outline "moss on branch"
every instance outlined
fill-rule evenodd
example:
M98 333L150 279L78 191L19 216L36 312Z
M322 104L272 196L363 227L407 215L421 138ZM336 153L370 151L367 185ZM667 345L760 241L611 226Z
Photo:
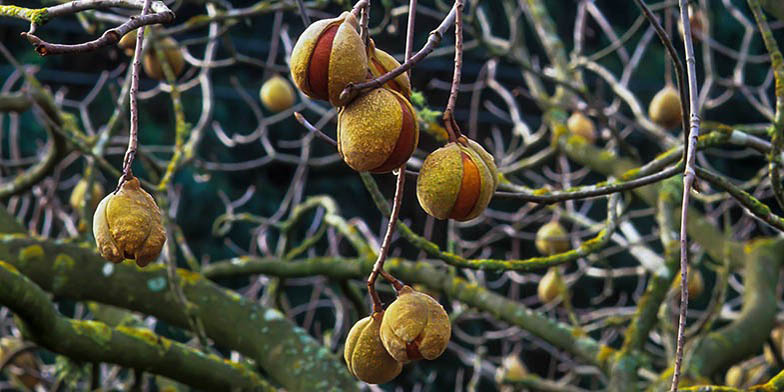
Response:
M276 310L264 307L246 299L235 292L219 287L198 274L186 271L177 275L184 294L203 322L207 335L219 346L235 350L253 359L275 381L290 391L358 391L355 380L349 375L341 361L300 328L294 325ZM165 266L152 265L141 271L132 265L108 263L94 253L93 248L15 234L6 234L0 238L0 259L8 261L44 289L58 296L79 300L91 300L141 312L182 328L188 328L188 316L168 289Z
M9 308L25 322L25 329L39 345L77 360L114 363L128 368L139 369L171 378L195 387L212 390L234 390L275 391L276 389L251 370L237 363L212 355L206 355L181 343L172 341L157 335L148 329L125 327L112 328L102 322L70 319L59 314L45 292L23 275L12 265L0 261L0 302Z

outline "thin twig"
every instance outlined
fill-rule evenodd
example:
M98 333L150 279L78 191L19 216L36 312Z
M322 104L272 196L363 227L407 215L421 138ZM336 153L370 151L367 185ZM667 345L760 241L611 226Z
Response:
M303 0L296 0L299 11L299 13L305 26L309 26L311 23L311 21L306 8L304 4Z
M454 119L454 109L459 91L459 87L461 79L463 46L462 21L463 0L456 0L453 8L455 11L455 51L453 76L448 101L442 117L448 134L450 142L455 142L462 135L459 127Z
M413 44L416 14L417 0L410 0L408 12L407 27L406 43L405 54L405 62L407 62L411 59L413 51ZM406 71L410 77L411 71L410 69Z
M144 36L144 28L137 29L137 36L132 67L130 94L130 126L128 147L123 160L122 171L123 175L119 181L118 188L127 180L133 176L131 167L138 147L138 104L137 97L139 82L139 73L143 48ZM149 11L151 0L146 0L140 15L140 19Z
M676 351L672 382L670 391L675 392L678 388L683 356L684 337L688 304L688 244L687 240L688 210L690 192L695 178L695 154L699 134L700 120L698 113L698 96L696 76L696 60L694 55L690 24L688 18L688 0L680 0L680 15L683 26L683 38L686 57L689 96L690 128L688 128L688 139L683 181L683 197L681 207L680 247L681 291L681 298Z
M438 45L441 41L444 34L449 27L454 23L455 17L455 9L454 6L448 15L447 15L437 29L431 32L427 42L422 48L407 61L400 66L383 75L363 83L353 84L349 84L341 93L341 98L347 98L356 90L371 89L380 87L401 74L407 71L430 54Z

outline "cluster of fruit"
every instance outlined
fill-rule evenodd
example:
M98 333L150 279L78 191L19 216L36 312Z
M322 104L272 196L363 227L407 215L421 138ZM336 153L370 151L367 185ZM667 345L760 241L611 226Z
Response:
M166 37L159 40L150 40L151 47L146 49L143 58L142 66L146 74L151 78L157 80L165 80L166 77L156 52L160 49L163 53L165 58L175 77L179 76L184 69L185 61L179 45L176 40L170 37ZM137 37L137 30L133 30L123 35L117 45L123 49L124 53L130 57L134 55Z
M440 356L445 350L451 335L451 326L449 318L443 307L429 295L415 290L407 285L398 292L398 297L385 311L377 312L358 321L349 332L344 350L344 356L349 372L362 381L372 384L382 384L390 381L400 374L403 365L411 361L422 359L432 360Z
M342 94L346 87L387 73L401 65L391 55L377 48L371 38L366 48L358 32L358 23L353 14L346 12L336 18L314 22L302 33L292 51L290 64L292 77L297 87L308 97L328 101L339 109L337 132L338 152L348 166L360 172L387 173L399 168L407 162L416 148L419 138L419 126L416 113L410 102L411 84L406 73L402 73L379 88L358 94ZM481 214L487 206L498 185L498 174L493 156L472 140L462 136L431 153L425 160L417 180L417 196L421 206L429 214L439 219L471 220Z

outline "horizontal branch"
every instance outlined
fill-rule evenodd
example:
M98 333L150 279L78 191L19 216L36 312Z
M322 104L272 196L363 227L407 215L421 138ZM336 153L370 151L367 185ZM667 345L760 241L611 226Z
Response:
M191 311L202 320L206 334L219 346L237 351L251 358L276 382L290 392L321 390L357 391L356 381L347 372L342 362L303 330L284 318L280 312L248 300L234 292L213 284L198 274L178 269L177 276L185 298L194 306ZM169 324L188 329L188 313L170 293L165 266L158 264L150 266L141 271L133 265L108 263L93 252L92 248L74 244L66 244L14 234L0 236L0 260L6 260L41 287L57 296L77 300L91 300L149 314Z
M183 344L160 336L145 328L120 327L112 328L102 322L70 319L60 315L44 291L20 273L11 265L0 260L0 304L6 306L25 322L25 333L31 334L34 341L47 349L77 360L114 363L132 369L140 369L167 377L201 389L220 390L240 389L244 390L273 391L277 390L253 371L239 364L214 356L208 356Z
M519 302L509 299L468 281L437 268L428 262L412 262L397 258L391 258L386 261L385 269L396 277L408 283L420 283L430 289L442 292L451 298L488 313L499 319L522 328L554 345L575 355L588 363L602 368L613 350L599 343L590 337L562 323L551 320L547 316L526 307ZM337 257L324 257L285 262L278 258L262 258L240 257L231 260L212 263L204 267L202 271L205 276L212 279L260 274L288 278L322 275L336 280L355 279L363 279L372 269L375 260L371 258L350 259Z

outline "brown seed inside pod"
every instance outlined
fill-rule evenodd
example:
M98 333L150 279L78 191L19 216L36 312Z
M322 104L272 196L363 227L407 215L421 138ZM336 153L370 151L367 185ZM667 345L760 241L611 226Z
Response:
M330 57L334 38L340 25L336 24L327 29L319 38L310 59L308 71L308 84L311 91L317 98L326 100L329 96L328 86Z
M463 168L463 174L461 187L450 217L458 220L463 219L469 215L475 206L480 195L481 187L481 177L478 169L467 153L461 152Z

